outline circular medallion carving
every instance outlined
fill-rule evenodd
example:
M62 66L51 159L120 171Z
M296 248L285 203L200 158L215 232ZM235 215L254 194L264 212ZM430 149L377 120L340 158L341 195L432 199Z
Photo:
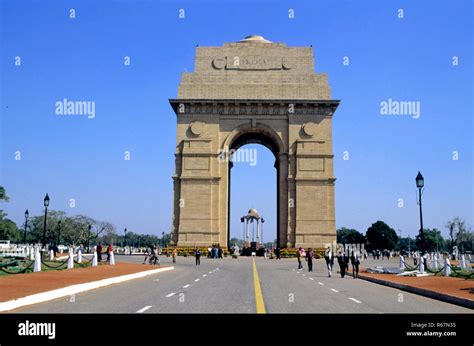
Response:
M292 68L292 65L291 61L287 58L283 58L282 64L283 68L287 70Z
M190 130L194 135L198 136L202 134L204 132L205 128L205 123L204 123L200 121L195 121L190 124Z
M312 137L316 134L317 129L317 125L315 123L309 122L302 125L302 128L305 134Z
M216 69L222 69L226 66L226 62L225 58L214 58L212 62L212 66Z

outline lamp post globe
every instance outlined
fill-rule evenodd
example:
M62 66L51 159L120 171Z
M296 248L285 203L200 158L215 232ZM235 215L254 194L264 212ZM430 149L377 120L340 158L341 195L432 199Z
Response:
M419 172L418 173L415 180L416 180L416 184L417 188L423 188L424 186L424 179L423 175Z
M44 207L46 207L46 209L49 205L50 199L48 193L47 193L44 198Z

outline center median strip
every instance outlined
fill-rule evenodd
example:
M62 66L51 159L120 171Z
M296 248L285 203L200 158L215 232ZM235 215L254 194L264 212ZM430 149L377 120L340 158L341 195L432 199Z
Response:
M266 313L263 297L263 296L260 285L259 278L255 261L256 260L252 259L253 263L253 272L254 284L255 294L256 308L256 312L262 314Z
M44 302L71 295L80 293L94 289L128 281L131 280L140 278L166 271L175 269L172 267L165 267L162 268L151 270L109 278L85 283L73 285L57 289L35 294L20 298L4 302L0 302L0 312L12 310L25 306Z

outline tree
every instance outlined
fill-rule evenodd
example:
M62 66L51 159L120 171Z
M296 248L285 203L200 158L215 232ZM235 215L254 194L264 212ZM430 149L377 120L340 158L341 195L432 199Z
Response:
M7 196L5 188L2 186L0 186L0 201L4 201L7 202L9 201L9 197Z
M458 217L456 217L449 221L446 226L449 230L450 240L450 251L452 251L454 246L458 246L461 251L472 251L473 243L472 238L473 240L473 235L471 229L466 224L464 220Z
M395 231L382 221L377 221L371 225L368 229L366 233L367 245L368 251L372 251L378 249L384 249L393 250L397 244L398 240L398 237Z
M364 235L356 230L354 229L350 229L343 227L337 230L337 241L338 243L347 244L365 244L366 240Z
M441 232L435 228L436 229L424 229L424 240L425 242L424 247L425 251L429 252L440 251L445 251L445 241L441 234ZM417 248L421 248L421 239L419 234L417 234L415 242L416 242Z
M230 246L236 245L240 248L243 248L244 242L243 240L236 238L231 238L229 242Z
M9 240L12 242L17 242L21 240L21 234L18 229L16 224L11 220L7 218L3 218L0 222L0 240Z
M16 242L20 241L20 233L15 222L5 217L8 215L1 210L0 211L0 240L9 240L12 242ZM6 202L10 201L3 186L0 186L0 201Z
M418 249L417 244L416 246L416 241L410 237L406 237L402 238L399 238L399 244L398 246L399 250L408 251L417 251Z

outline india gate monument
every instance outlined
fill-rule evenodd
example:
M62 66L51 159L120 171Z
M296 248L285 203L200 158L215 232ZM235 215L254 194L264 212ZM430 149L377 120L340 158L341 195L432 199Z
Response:
M283 43L275 43L254 34L234 43L226 43L218 47L196 47L195 71L183 73L177 99L169 99L177 118L174 185L174 200L171 236L172 244L182 247L207 246L214 244L228 247L230 220L230 190L232 161L223 158L228 153L250 143L257 143L269 148L275 157L277 196L277 245L282 248L289 247L321 248L336 240L335 211L335 179L333 169L332 128L332 118L340 101L332 99L327 74L315 73L313 49L309 47L290 47Z

